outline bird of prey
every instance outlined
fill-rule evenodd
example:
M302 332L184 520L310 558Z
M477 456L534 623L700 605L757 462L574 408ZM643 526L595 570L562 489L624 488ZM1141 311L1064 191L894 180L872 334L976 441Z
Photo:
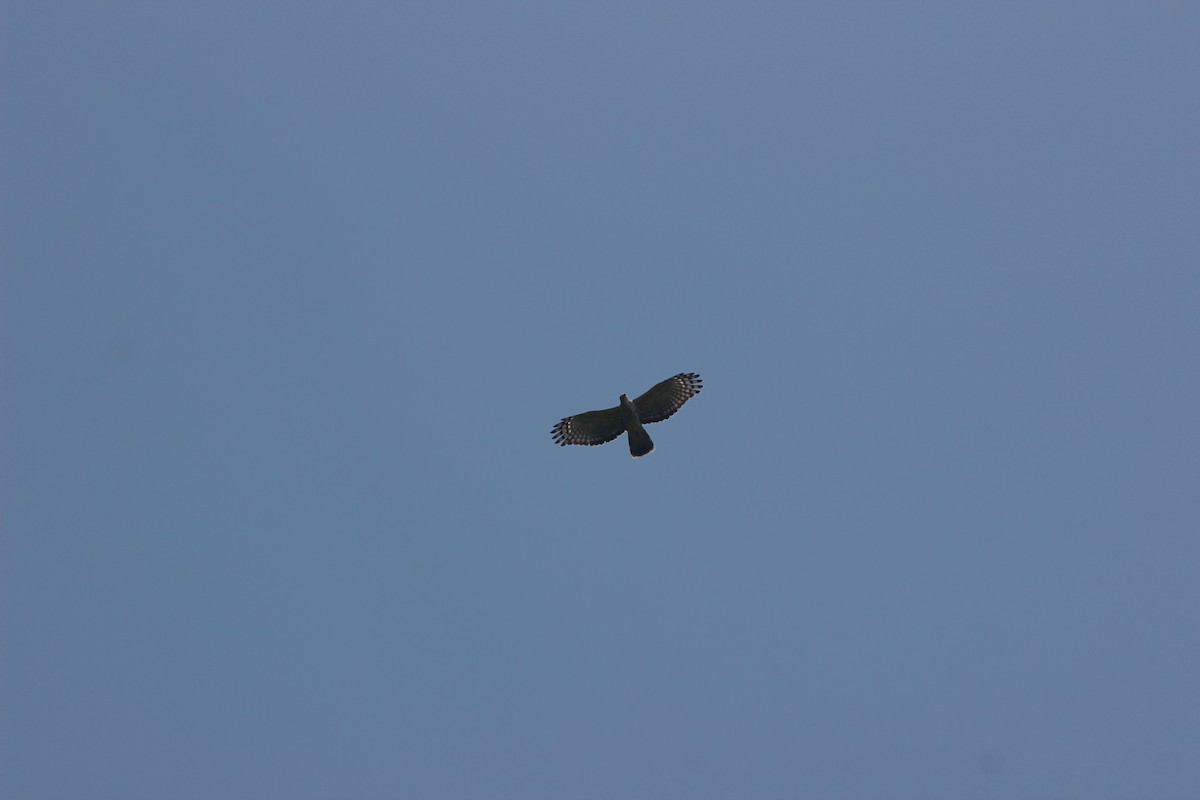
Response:
M654 449L654 444L642 425L663 421L675 414L689 399L699 393L702 387L700 375L694 373L681 373L659 383L642 395L631 401L625 394L620 395L620 405L607 409L587 412L564 418L554 426L551 433L555 442L561 446L568 444L594 446L608 443L627 431L631 455L636 458L646 455Z

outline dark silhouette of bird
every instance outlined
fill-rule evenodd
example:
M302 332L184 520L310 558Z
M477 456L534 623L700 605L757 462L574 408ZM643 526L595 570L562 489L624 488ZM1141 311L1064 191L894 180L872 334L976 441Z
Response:
M551 435L560 446L571 445L595 446L607 443L627 432L631 455L636 459L653 451L654 445L643 425L664 421L673 415L692 397L699 393L702 387L700 375L693 373L681 373L657 384L645 393L632 401L624 394L620 395L619 405L613 408L587 412L564 418L553 427Z

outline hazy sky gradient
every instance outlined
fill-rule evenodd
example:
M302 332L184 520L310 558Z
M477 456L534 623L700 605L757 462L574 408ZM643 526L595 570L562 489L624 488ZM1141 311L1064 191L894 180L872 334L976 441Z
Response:
M1196 3L837 3L7 3L3 23L2 440L0 794L14 798L1020 798L1193 798L1200 780L1200 54ZM623 441L600 448L555 448L548 433L559 417L611 404L681 370L701 373L705 392L652 433L658 450L633 462Z

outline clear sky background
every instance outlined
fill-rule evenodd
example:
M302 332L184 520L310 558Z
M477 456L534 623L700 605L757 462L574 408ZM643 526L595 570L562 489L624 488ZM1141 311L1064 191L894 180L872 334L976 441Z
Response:
M0 794L15 798L1194 798L1200 773L1200 8L1194 3L238 3L8 2L3 11L3 488ZM700 372L706 389L672 420L649 428L658 450L634 462L623 440L600 448L556 448L548 432L559 417L605 406L680 371Z

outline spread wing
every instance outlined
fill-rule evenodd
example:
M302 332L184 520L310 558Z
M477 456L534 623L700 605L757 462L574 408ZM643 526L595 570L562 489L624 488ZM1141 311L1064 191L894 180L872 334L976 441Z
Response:
M552 430L552 438L561 446L570 445L582 445L593 446L611 442L626 431L619 407L609 409L586 412L562 419Z
M640 420L643 424L654 423L666 420L674 414L692 397L699 393L702 387L700 375L693 373L681 373L656 385L633 401L637 409Z

